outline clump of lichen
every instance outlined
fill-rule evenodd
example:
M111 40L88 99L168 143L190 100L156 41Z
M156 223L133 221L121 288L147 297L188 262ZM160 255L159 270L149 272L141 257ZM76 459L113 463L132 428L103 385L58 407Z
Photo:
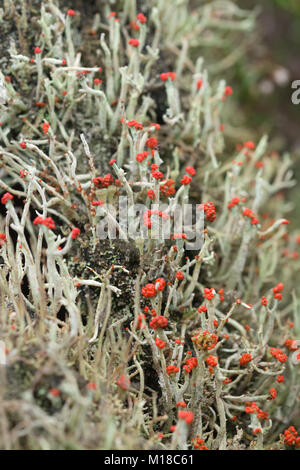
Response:
M227 59L241 39L252 32L256 13L239 9L233 2L204 2L196 11L190 1L112 2L115 12L101 0L89 8L81 1L72 6L56 0L40 5L26 0L19 6L7 0L0 13L6 51L0 62L0 117L1 213L0 232L1 370L4 384L0 399L2 422L0 446L6 449L239 449L286 448L299 445L296 438L289 440L281 434L290 425L298 426L299 368L298 361L299 307L297 249L299 237L288 229L288 209L282 193L294 185L290 158L269 152L266 136L249 141L226 130L235 95L233 84L227 84ZM200 246L190 249L186 233L175 229L179 216L172 210L176 205L182 209L191 203L201 215L203 225L199 228L195 214L188 228L202 238ZM159 229L169 222L172 229L169 237L158 236ZM139 204L137 218L119 203L122 197L131 210ZM119 220L128 215L126 229ZM133 236L138 226L144 233Z

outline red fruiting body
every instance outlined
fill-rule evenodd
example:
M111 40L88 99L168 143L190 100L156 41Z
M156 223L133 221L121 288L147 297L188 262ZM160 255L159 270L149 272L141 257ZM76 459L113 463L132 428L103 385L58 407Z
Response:
M173 179L169 179L164 181L166 181L166 182L160 186L160 191L163 196L167 197L171 196L175 194L175 190L174 186L175 182Z
M49 123L45 122L46 123L43 123L42 127L44 135L45 133L46 135L48 131L50 126Z
M187 405L186 404L184 401L180 401L176 403L176 407L186 408Z
M197 90L200 90L203 84L203 83L202 79L198 79L196 85Z
M43 218L39 216L38 216L34 219L33 224L36 225L43 225L49 228L50 229L55 229L55 224L52 218L50 217Z
M139 163L143 163L141 162L144 161L144 159L146 159L149 153L150 152L145 151L141 153L139 153L136 155L136 159Z
M275 388L271 388L270 390L269 388L269 392L273 400L274 399L277 397L277 390Z
M158 291L163 291L165 287L165 283L166 284L164 279L163 278L159 278L155 280L155 286Z
M246 365L250 362L252 361L252 357L250 353L244 353L241 357L239 361L241 366L245 366Z
M155 193L154 191L150 189L150 190L147 191L147 195L150 200L154 200L155 198Z
M204 210L206 217L208 221L212 222L214 221L216 217L216 213L214 204L211 202L206 202L208 203L201 204L198 206L198 210Z
M156 295L156 291L155 286L154 284L148 283L147 285L142 288L142 295L147 298L151 298L155 296Z
M179 239L186 239L187 237L185 233L174 233L172 237L172 240Z
M80 233L80 229L76 227L75 226L72 230L71 234L71 238L73 239L77 239L79 237Z
M155 345L160 349L163 349L165 347L166 343L167 342L165 342L157 337L156 337L155 341Z
M180 182L181 182L182 185L186 185L190 184L191 180L192 182L192 177L185 175L184 175Z
M183 273L179 271L176 273L176 276L177 280L181 281L182 279L183 281Z
M224 93L224 95L231 95L233 94L233 90L231 86L226 86Z
M155 330L160 328L164 328L166 327L168 323L168 319L165 317L160 315L154 317L149 324L150 327Z
M278 348L271 347L270 350L271 355L276 358L279 362L283 363L287 361L288 358L286 354L284 354L282 350Z
M96 383L94 382L90 382L87 384L87 388L90 390L96 390L97 388Z
M2 197L1 199L1 203L5 205L5 203L6 205L8 201L13 199L13 195L9 194L11 193L6 192Z
M132 120L130 122L129 120L127 124L129 128L130 127L134 127L137 130L142 130L143 128L142 124L137 122L138 121Z
M99 206L104 205L104 202L100 200L96 200L98 201L93 201L92 204L92 206Z
M144 325L145 315L142 313L138 315L137 320L136 328L139 329L143 328L146 326Z
M158 144L158 140L154 137L149 137L151 138L148 138L146 142L146 146L150 148L156 148Z
M70 18L71 17L75 16L75 11L71 9L70 8L67 12L67 14Z
M266 306L267 306L268 302L267 298L264 296L262 296L261 301L261 305Z
M288 426L290 427L286 430L285 430L283 435L284 437L284 444L288 446L292 446L295 445L295 447L300 447L300 437L296 437L298 436L298 432L296 430L294 426Z
M189 166L185 167L185 170L191 177L195 175L196 174L196 170L192 167Z
M176 79L176 73L172 72L164 72L166 73L162 73L161 72L160 77L162 81L167 81L169 78L172 82L173 81Z
M0 247L3 243L7 242L7 239L5 234L4 233L0 233Z
M205 312L203 313L207 312L207 307L203 305L203 306L198 307L198 312L200 313Z
M140 43L138 39L131 38L130 40L129 38L128 44L136 48L138 47Z
M178 371L179 373L179 368L177 366L171 365L167 367L166 370L167 374L169 375L173 375L177 373Z
M34 53L36 54L40 54L42 52L42 48L41 50L38 46L36 48L35 46Z
M185 421L187 425L191 425L194 419L194 415L193 412L184 410L179 410L178 413L178 418L181 419L185 420Z
M20 146L22 149L26 149L26 143L24 142L20 142Z
M138 21L143 24L146 23L147 19L143 13L139 13L136 18L137 18Z
M218 363L218 358L216 356L210 355L206 358L206 363L211 367L216 367Z
M285 382L284 378L285 377L281 375L277 375L277 377L276 381L279 383L284 383Z
M117 385L123 390L128 390L130 386L130 381L129 377L123 375L121 376L120 376L116 382Z

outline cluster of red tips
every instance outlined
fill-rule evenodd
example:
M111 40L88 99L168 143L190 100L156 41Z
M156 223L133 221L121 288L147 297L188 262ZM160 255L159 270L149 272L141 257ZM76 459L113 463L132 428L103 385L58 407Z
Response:
M165 317L160 315L154 317L149 324L150 327L155 330L158 329L165 328L168 324L168 319Z
M283 435L284 437L284 444L288 446L293 446L293 444L296 448L300 447L300 436L298 436L298 432L296 430L294 426L288 426L290 427L286 430L285 430Z
M5 203L6 205L8 201L13 199L13 195L9 194L11 193L6 192L2 197L1 199L1 203L5 205Z
M137 320L136 329L140 329L145 327L144 323L145 317L146 316L142 313L138 315Z
M140 163L142 163L147 157L149 153L150 152L145 151L141 153L138 153L136 156L136 160Z
M179 372L179 368L177 366L171 365L167 367L166 370L167 374L169 375L173 375Z
M132 121L128 121L127 125L129 126L127 127L133 127L137 130L142 130L143 128L142 124L134 120L130 120Z
M26 149L26 143L24 142L20 142L20 146L22 149Z
M283 283L279 283L273 288L274 298L278 300L278 301L282 300L282 293L281 293L284 287L284 285Z
M189 185L191 182L192 181L192 177L190 176L184 175L180 182L183 185Z
M128 390L130 386L130 380L128 376L121 375L117 380L116 383L122 390Z
M172 240L181 239L186 239L187 237L185 233L174 233L172 237Z
M80 233L80 229L78 227L74 227L72 230L71 234L71 238L73 239L77 239L79 237Z
M277 396L277 390L275 388L271 388L270 390L269 388L269 393L272 399L275 399Z
M165 345L166 347L166 342L157 337L156 337L155 341L155 345L160 349L164 349Z
M183 276L184 277L182 272L178 271L176 274L176 277L178 281L179 281L183 280Z
M160 76L161 80L165 82L166 81L169 79L172 81L174 81L176 78L176 73L174 72L164 72L166 73L161 73Z
M41 218L43 217L38 216L34 219L33 224L36 225L43 225L49 228L50 229L55 229L55 223L51 217Z
M198 450L210 450L204 444L204 440L197 436L197 437L192 439L193 446Z
M218 291L219 297L220 302L223 302L225 300L224 293L224 289L222 288Z
M194 419L194 415L193 412L184 410L179 410L178 413L178 418L183 420L185 421L187 425L191 425Z
M147 19L145 15L143 13L139 13L136 18L141 24L142 24L146 23Z
M3 243L7 242L7 239L5 234L4 233L0 233L0 247Z
M41 48L37 46L36 48L35 46L34 52L35 54L39 54L42 53L42 49Z
M215 295L214 290L213 288L205 288L204 291L204 296L205 296L207 300L211 300L213 299Z
M258 224L259 222L259 221L255 216L252 210L248 208L246 208L243 210L243 214L246 218L247 217L251 219L251 224L254 225Z
M196 83L196 86L197 90L200 90L203 84L203 80L202 79L198 79Z
M196 357L191 357L186 360L186 365L183 366L184 369L186 373L190 373L193 369L197 367L198 363L198 361Z
M241 366L245 366L246 365L250 362L252 361L252 357L250 353L244 353L241 357L239 361Z
M151 283L148 283L143 287L141 292L144 297L149 298L155 297L156 293L155 285Z
M104 205L104 202L100 200L97 200L92 202L92 206L99 206Z
M163 179L164 176L162 172L158 170L158 165L154 164L152 164L151 167L151 175L154 179L159 180Z
M159 278L155 280L155 286L158 291L163 291L165 287L165 283L166 284L164 279L163 278Z
M87 385L88 390L93 390L93 391L97 389L97 386L95 382L89 382Z
M211 222L213 222L216 218L217 215L216 212L214 204L211 202L206 202L208 203L201 204L198 206L198 210L204 210L204 211L206 215L206 219Z
M146 146L150 148L156 148L158 144L158 140L154 137L149 137L146 142Z
M240 198L238 197L233 197L230 203L228 203L227 207L229 210L235 206L240 203Z
M203 305L203 306L198 307L198 312L201 313L206 313L207 311L207 307Z
M176 403L176 407L186 408L187 405L186 404L184 401L180 401Z
M186 168L185 166L185 170L191 177L195 176L196 172L196 171L193 167L187 166Z
M147 195L149 199L153 201L155 198L155 193L154 191L150 189L150 190L147 191Z
M243 147L247 148L249 150L254 150L255 148L255 143L252 141L248 141L243 143Z
M120 184L119 180L114 180L113 176L111 174L107 174L103 177L100 177L100 176L93 178L92 181L97 188L103 189L109 187L109 186L114 184L117 186Z
M289 339L289 338L285 340L284 345L285 346L290 350L288 351L294 352L292 351L297 351L298 349L298 345L297 340Z
M262 296L261 301L261 305L266 306L267 306L268 302L267 298L264 296Z
M44 123L43 123L42 127L44 135L45 134L47 134L50 126L50 124L46 122Z
M286 354L282 353L284 352L279 348L271 347L270 350L270 354L274 357L280 362L282 363L286 362L288 358Z
M167 197L172 196L174 195L176 191L174 185L175 185L175 181L172 179L167 179L169 180L165 180L164 185L163 183L160 187L160 191L163 196Z
M210 355L206 358L206 361L205 361L209 366L210 367L209 369L212 374L213 372L213 368L217 366L218 362L218 358L216 356Z
M67 12L67 16L71 17L75 16L75 11L73 9L69 9Z
M128 42L128 44L136 48L138 47L140 43L138 39L130 38Z

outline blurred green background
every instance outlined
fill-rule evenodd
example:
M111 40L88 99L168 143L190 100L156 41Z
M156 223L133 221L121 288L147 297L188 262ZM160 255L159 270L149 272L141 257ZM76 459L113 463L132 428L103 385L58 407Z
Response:
M295 176L299 183L288 193L287 198L293 201L294 209L290 217L293 228L300 227L300 208L298 204L300 193L299 189L300 181L300 106L292 103L291 96L293 91L291 85L294 80L300 80L300 0L239 0L235 2L242 8L257 9L258 15L255 33L249 36L248 53L234 65L232 72L232 80L237 85L238 101L243 104L242 124L260 136L266 132L270 137L272 148L282 153L287 150L292 154Z

